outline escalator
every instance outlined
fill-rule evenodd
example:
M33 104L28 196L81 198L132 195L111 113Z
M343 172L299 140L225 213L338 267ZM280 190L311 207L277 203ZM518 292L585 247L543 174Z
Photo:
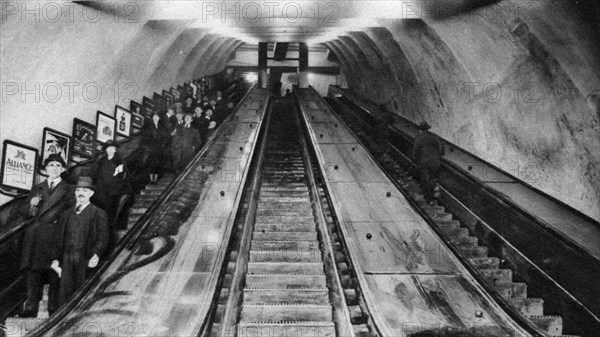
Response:
M322 192L320 201L306 145L304 132L300 126L293 99L282 99L273 104L262 156L256 159L256 186L248 191L255 196L246 196L246 207L250 210L238 227L239 237L233 242L228 264L223 268L227 270L215 308L210 336L329 336L370 335L374 330L358 304L357 293L350 284L345 288L337 271L334 257L337 252L340 264L345 266L343 249L334 252L333 245L339 245L339 240L329 240L331 234L325 220L321 202L325 199ZM346 268L344 278L351 279Z
M597 314L598 290L593 275L600 275L600 264L588 253L554 230L520 208L505 196L494 191L484 182L472 177L472 166L485 165L472 162L464 165L446 160L442 169L439 204L432 206L425 205L419 182L415 177L416 167L411 158L412 140L413 135L403 131L413 129L412 123L402 120L389 129L389 144L380 144L373 135L377 132L377 117L349 93L333 88L326 101L371 151L381 166L402 191L414 201L426 216L430 218L436 230L464 259L507 304L544 332L551 335L574 334L585 336L595 336L600 329L600 321ZM462 151L451 144L446 144L449 155ZM486 177L502 177L503 182L509 179L503 174L491 174L491 167Z

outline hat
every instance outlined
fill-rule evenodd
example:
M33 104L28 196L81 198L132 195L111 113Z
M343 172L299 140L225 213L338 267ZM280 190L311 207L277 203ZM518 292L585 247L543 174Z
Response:
M110 140L103 144L103 150L105 150L109 147L114 146L112 147L118 148L119 146L119 145L116 141L112 140Z
M76 188L86 188L90 189L95 190L95 186L94 186L92 178L87 176L80 176L75 187Z
M431 126L425 121L424 121L420 123L418 128L420 129L418 130L422 130L425 131L431 129Z
M63 168L66 168L67 165L61 155L57 154L50 154L44 161L44 167L48 165L49 163L53 161L57 162L61 164Z

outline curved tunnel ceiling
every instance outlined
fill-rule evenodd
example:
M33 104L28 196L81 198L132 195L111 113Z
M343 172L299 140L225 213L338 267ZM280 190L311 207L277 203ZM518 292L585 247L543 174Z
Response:
M323 0L270 2L240 1L145 1L105 0L75 2L81 6L111 14L95 26L82 22L60 22L50 27L15 22L2 24L3 59L20 66L3 69L3 77L16 82L20 80L43 81L49 78L105 83L108 88L117 81L137 83L140 95L203 75L222 71L240 48L251 52L258 42L305 42L329 53L328 59L338 64L344 79L352 91L415 121L428 120L441 136L509 171L535 163L535 186L600 220L600 183L600 117L594 93L600 94L599 6L595 0L538 1L520 0L327 1ZM73 117L69 113L86 110L88 101L75 105L24 105L16 100L2 107L6 109L63 113L63 121ZM468 94L457 101L453 90L457 85L469 88ZM99 103L101 109L114 109L114 101L107 98ZM8 138L21 139L7 126ZM496 100L494 95L499 87L506 91ZM48 126L60 129L59 118ZM535 84L535 88L519 87L520 83ZM545 98L532 104L526 101L538 97ZM64 59L82 60L69 65ZM518 97L509 97L516 89Z
M520 162L539 162L539 158L550 158L541 170L548 175L539 186L554 195L565 195L562 200L588 208L600 199L600 187L595 170L600 168L598 145L593 142L598 133L597 116L586 115L585 98L600 88L600 78L588 75L600 73L597 57L593 55L595 34L582 34L582 27L595 27L584 14L591 1L565 1L560 4L520 0L481 0L393 1L305 1L263 2L241 1L221 2L205 1L155 2L145 5L142 11L151 21L184 22L169 48L159 57L164 63L153 68L157 77L173 74L218 72L223 69L238 47L245 45L250 49L259 42L305 42L311 45L325 46L340 68L352 90L414 120L428 119L444 137L490 160L502 162L519 158ZM500 105L459 102L451 97L455 86L467 86L470 91L467 95L475 101L493 95L493 87L508 88L522 82L540 83L535 92L520 88L519 99L558 92L560 97L549 97L546 103L525 107L529 115L523 118L523 108L506 101ZM590 187L582 196L567 187L573 180ZM169 69L168 59L183 57L177 69ZM571 177L558 182L550 178L566 171ZM530 135L537 126L547 130L546 134ZM587 23L576 27L567 21L575 18ZM575 43L587 44L588 51L575 50ZM575 132L575 125L587 125L587 131ZM579 111L585 120L564 111ZM574 161L583 165L573 169L568 163ZM565 17L555 18L556 11L567 13ZM562 29L580 36L572 39ZM592 216L598 217L598 211L591 211Z

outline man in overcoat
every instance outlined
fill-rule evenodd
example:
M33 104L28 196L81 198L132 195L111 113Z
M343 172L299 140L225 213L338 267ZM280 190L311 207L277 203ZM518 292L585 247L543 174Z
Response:
M43 285L45 280L49 285L48 314L53 314L58 308L58 299L59 282L58 275L50 268L53 256L57 253L57 244L60 234L58 223L59 217L64 211L74 205L74 200L72 190L68 184L60 178L66 167L66 163L59 154L51 154L44 162L45 169L48 176L47 180L34 186L29 194L28 200L25 211L32 219L32 223L27 230L24 237L20 269L26 272L27 288L27 299L19 316L24 317L37 317L40 301L43 295Z
M95 268L106 251L109 238L109 230L106 211L90 203L90 199L95 189L91 177L79 177L75 190L76 205L63 213L58 223L61 235L58 244L58 252L53 257L52 268L60 272L60 303L64 304L85 282L88 268Z
M180 174L185 167L191 160L194 157L196 150L200 148L201 142L200 134L196 128L191 125L193 118L191 114L187 114L184 119L184 123L182 127L178 128L175 132L172 143L172 149L173 163L176 174Z
M445 153L443 144L436 136L428 131L432 127L426 122L422 122L419 126L419 132L414 139L413 148L413 158L418 166L425 199L428 203L432 203L434 200L434 190L441 166L441 158Z

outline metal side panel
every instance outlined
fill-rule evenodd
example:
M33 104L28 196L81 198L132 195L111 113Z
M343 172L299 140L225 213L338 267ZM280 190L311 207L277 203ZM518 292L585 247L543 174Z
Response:
M236 213L238 208L250 161L258 133L246 132L247 139L243 142L237 136L229 142L236 145L226 146L226 138L231 139L231 134L218 134L213 145L218 145L221 151L204 153L210 157L204 161L199 160L188 174L191 180L202 186L198 189L189 189L186 193L199 193L198 201L188 218L171 234L154 237L141 246L136 245L133 250L123 250L108 268L95 285L66 317L52 327L45 335L51 336L82 335L177 336L197 336L210 306ZM153 221L164 221L165 226L176 219L167 215L187 196L184 192L183 197L174 195L167 200ZM226 179L231 162L239 163L240 179ZM254 96L262 97L266 102L268 94L265 90L255 89ZM243 151L228 151L229 147L239 148L244 143ZM185 187L190 181L187 175L180 183ZM232 131L241 126L236 126L237 120L231 119ZM260 119L256 127L260 129Z
M303 117L307 125L337 216L371 316L384 336L407 335L407 328L416 324L427 324L434 328L449 327L478 330L476 326L494 327L486 332L486 336L530 336L527 332L512 320L473 277L429 226L411 206L390 181L372 182L372 172L380 172L380 168L369 155L344 157L346 166L362 168L353 172L354 181L335 182L335 177L327 173L327 163L337 159L328 158L332 152L318 142L319 135L315 132L309 111L305 111L306 103L300 101ZM332 112L328 112L324 119L343 125ZM371 234L371 240L365 239L365 230Z

